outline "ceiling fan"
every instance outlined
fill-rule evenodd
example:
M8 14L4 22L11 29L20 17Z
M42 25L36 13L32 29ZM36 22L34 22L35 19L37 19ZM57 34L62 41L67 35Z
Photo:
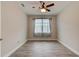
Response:
M43 1L40 1L40 5L41 5L39 8L41 12L50 12L51 10L47 8L54 6L54 3L53 3L46 5L47 4ZM20 5L23 7L26 5L22 4ZM31 8L36 8L34 6Z
M44 1L40 1L41 6L38 8L42 11L40 12L50 12L51 10L47 8L54 6L54 3L53 3L46 5Z

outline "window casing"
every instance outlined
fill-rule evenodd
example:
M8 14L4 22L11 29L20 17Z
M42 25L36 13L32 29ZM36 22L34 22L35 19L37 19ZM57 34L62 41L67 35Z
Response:
M51 23L50 19L35 19L34 22L34 35L37 36L50 36L51 32L51 24L49 23Z

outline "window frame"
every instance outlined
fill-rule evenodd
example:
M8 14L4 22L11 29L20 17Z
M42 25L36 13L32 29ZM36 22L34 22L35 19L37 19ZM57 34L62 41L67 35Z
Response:
M50 36L51 36L52 31L51 30L52 26L51 28L51 24L52 18L34 18L33 21L33 26L32 24L33 28L33 36L37 37L35 34L35 20L38 19L42 19L42 23L43 23L43 19L49 19L50 31L49 37ZM43 37L45 33L41 33L41 37ZM43 25L41 26L43 27ZM43 28L42 29L43 32ZM40 36L39 35L39 37L40 37Z

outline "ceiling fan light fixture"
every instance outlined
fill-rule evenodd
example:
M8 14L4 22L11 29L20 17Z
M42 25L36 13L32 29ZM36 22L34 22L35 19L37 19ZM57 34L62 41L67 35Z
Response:
M41 11L41 12L45 13L43 12L46 12L46 9L44 8L40 9Z

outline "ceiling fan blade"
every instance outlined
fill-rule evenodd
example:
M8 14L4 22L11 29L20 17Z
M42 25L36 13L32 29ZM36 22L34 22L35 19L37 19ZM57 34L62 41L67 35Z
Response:
M21 4L22 7L24 7L24 4Z
M42 6L43 9L45 4L45 3L43 3Z
M41 3L44 1L39 1Z
M41 7L44 8L45 2L41 1L40 0Z
M50 12L52 10L46 9L46 11Z
M45 2L41 1L39 2L42 4Z
M54 6L54 3L50 4L45 7L49 7Z

